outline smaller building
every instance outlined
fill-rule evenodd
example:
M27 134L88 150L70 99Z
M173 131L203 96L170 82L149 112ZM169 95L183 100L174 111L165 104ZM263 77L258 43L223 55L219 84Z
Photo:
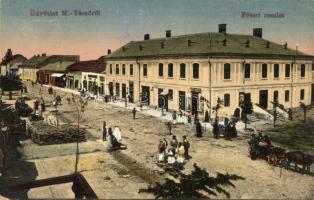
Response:
M9 74L18 75L18 66L27 60L24 56L20 54L15 54L17 55L14 55L10 58L1 62L1 75L4 75L2 76Z
M85 87L85 91L88 91L96 95L105 95L106 81L105 74L103 73L105 70L106 65L104 60L88 60L90 61L85 61L77 62L68 67L68 69L66 75L66 87L73 89L77 89L81 90Z
M102 96L106 95L106 81L105 74L100 73L88 72L82 72L82 79L81 84L82 82L82 87L86 89L85 90L90 92L91 94L95 95Z
M67 68L68 67L75 62L71 61L57 61L59 62L50 63L40 68L38 72L38 81L40 84L44 84L56 86L61 87L65 87L66 79L65 75Z
M20 65L18 66L19 70L20 78L25 81L39 82L39 70L43 67L51 63L64 62L78 62L79 60L79 56L77 55L52 55L48 56L44 53L41 55L35 55L31 58ZM42 82L45 79L41 79Z

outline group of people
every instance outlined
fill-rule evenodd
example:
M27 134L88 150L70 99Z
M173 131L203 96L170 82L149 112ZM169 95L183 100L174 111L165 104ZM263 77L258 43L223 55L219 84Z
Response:
M224 138L227 140L231 140L231 138L237 137L237 130L234 122L229 120L228 118L225 118L224 126L223 126L219 124L219 120L220 119L216 118L214 123L213 126L213 134L215 139L218 139L220 136L221 130L223 130Z
M21 92L21 94L25 93L29 92L28 91L26 86L22 86L20 90Z
M34 103L34 105L33 109L34 113L32 114L31 115L31 119L32 121L36 121L43 120L44 119L42 114L45 110L46 109L45 106L45 102L42 96L39 100L38 98Z
M60 95L56 95L53 99L52 103L54 106L61 105L61 102L62 100Z
M112 128L107 126L105 121L103 121L102 130L102 137L103 141L107 141L108 145L108 150L114 150L125 149L126 147L126 145L122 144L122 134L120 129L118 128L120 127L115 127L113 131Z
M256 134L257 132L255 129L255 133L252 134L250 140L248 142L250 146L249 151L250 156L252 160L254 160L260 156L263 150L262 145L259 143L265 144L267 148L271 148L272 146L270 138L268 135L263 135L263 134L259 132L258 135Z
M166 138L160 140L158 147L158 162L161 163L168 163L172 164L176 162L180 163L184 163L186 159L187 160L190 159L189 152L190 144L186 136L184 135L182 139L182 142L178 142L178 141L175 135L173 135L169 146Z
M173 124L178 124L176 123L181 124L183 124L184 123L183 118L183 114L181 110L180 110L178 115L176 111L173 111L172 116Z

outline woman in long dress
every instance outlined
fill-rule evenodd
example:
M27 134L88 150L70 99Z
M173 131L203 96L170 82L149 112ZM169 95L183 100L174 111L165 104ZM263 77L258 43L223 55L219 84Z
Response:
M178 158L177 159L178 163L184 163L185 151L184 146L182 142L179 143L178 154Z
M119 128L117 127L115 127L113 134L119 143L120 142L122 141L122 134Z

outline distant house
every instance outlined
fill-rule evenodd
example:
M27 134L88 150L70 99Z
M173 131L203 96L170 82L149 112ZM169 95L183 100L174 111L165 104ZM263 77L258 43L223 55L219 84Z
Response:
M43 53L42 55L35 55L31 58L20 65L18 65L19 75L20 73L20 78L25 81L29 81L38 82L38 72L40 68L49 64L50 63L55 63L59 61L64 61L62 62L69 61L78 62L79 60L79 56L77 55L53 55L47 56L47 55Z
M106 86L105 75L104 73L106 65L104 60L90 60L88 61L83 61L75 63L68 67L68 69L66 75L66 87L74 89L74 88L79 89L85 88L86 90L96 94L104 95Z
M67 69L70 65L74 63L74 61L61 61L63 60L51 63L49 63L41 67L37 73L38 73L38 82L42 84L44 84L56 86L61 87L65 87L65 74Z
M27 60L24 56L20 54L15 54L17 55L13 55L10 59L6 60L3 60L1 63L1 75L5 75L10 74L18 75L18 65L19 65Z

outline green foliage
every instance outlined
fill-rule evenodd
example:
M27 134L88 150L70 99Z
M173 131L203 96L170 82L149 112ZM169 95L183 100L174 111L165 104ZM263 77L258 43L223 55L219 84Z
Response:
M247 123L248 121L247 114L252 114L253 112L253 105L251 101L251 99L246 97L245 99L244 97L244 101L241 103L240 107L242 108L242 112L241 117L242 119L245 123L245 130L247 127Z
M21 80L18 76L12 75L7 75L5 76L0 76L0 88L4 91L10 91L19 90L21 89L23 85Z
M1 64L6 65L8 62L12 57L13 56L12 51L11 49L7 49L7 51L3 59L2 60Z
M194 169L191 173L187 175L180 173L179 183L167 178L163 184L158 183L154 186L150 186L147 188L139 190L139 193L144 192L153 193L156 199L180 199L184 198L188 199L193 198L206 198L206 196L200 192L206 192L209 196L212 195L217 196L217 193L222 193L226 195L226 197L230 198L230 194L224 189L221 187L224 185L235 187L231 180L242 180L245 178L235 175L217 173L217 177L210 177L206 170L201 168L194 164Z

